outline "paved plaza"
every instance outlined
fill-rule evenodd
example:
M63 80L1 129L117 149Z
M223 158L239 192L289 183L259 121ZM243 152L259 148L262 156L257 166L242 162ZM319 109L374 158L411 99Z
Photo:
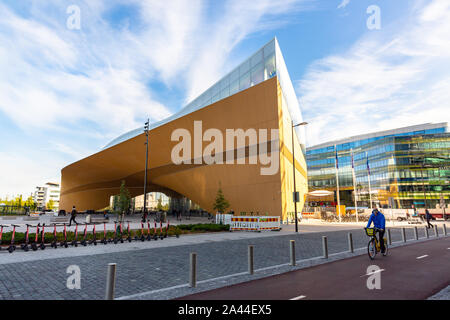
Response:
M4 250L0 251L0 299L103 299L106 285L106 270L108 263L117 263L116 298L151 299L162 299L173 298L191 293L260 277L289 270L289 240L296 240L296 260L313 261L322 255L322 236L328 236L330 258L348 250L347 233L352 232L355 248L361 248L357 253L363 254L369 240L359 225L335 226L323 226L310 223L301 223L300 234L293 234L293 225L283 226L283 230L279 232L251 233L228 232L183 236L177 239L175 237L157 241L101 245L66 249L62 248L26 253L19 250L10 255ZM198 257L198 277L199 285L197 289L187 288L190 252L196 252ZM66 273L68 266L79 266L81 273L81 289L68 289L66 284L70 274ZM252 276L246 275L247 267L247 245L254 245L256 274ZM392 241L402 242L401 229L392 227ZM413 228L408 228L406 234L410 242L414 237ZM424 227L419 227L419 235L421 239L425 237ZM430 232L430 236L434 238L434 232Z

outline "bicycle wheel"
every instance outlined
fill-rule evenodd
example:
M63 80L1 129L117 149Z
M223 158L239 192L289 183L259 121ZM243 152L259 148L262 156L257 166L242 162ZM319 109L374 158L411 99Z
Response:
M376 249L375 240L373 239L371 239L368 244L368 254L370 259L373 261L376 255Z

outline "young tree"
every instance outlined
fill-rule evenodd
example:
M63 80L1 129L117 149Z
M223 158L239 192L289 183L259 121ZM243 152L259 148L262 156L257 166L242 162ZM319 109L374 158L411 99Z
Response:
M213 208L215 210L222 214L225 213L225 212L230 206L229 202L225 199L224 195L220 186L219 187Z
M49 210L53 210L55 206L54 201L55 200L51 199L47 202L46 208Z
M162 203L162 199L160 198L159 197L156 209L159 211L162 211L163 209Z
M131 201L131 196L128 189L125 186L125 181L123 180L121 184L119 197L118 200L118 206L121 213L123 214L129 209Z
M23 202L22 195L18 195L20 196L17 196L14 202L14 206L16 206L20 208L21 206L22 208Z
M35 203L32 197L33 196L29 196L26 201L25 200L24 206L28 207L33 210L35 206Z

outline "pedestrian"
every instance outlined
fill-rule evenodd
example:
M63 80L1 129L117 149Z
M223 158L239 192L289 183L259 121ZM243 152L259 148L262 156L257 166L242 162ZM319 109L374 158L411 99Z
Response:
M427 208L425 211L425 213L427 224L427 228L432 228L433 226L430 222L431 219L432 221L432 216Z
M76 225L77 223L75 219L77 214L77 213L75 205L74 205L71 212L71 217L69 222L69 226L71 226L72 220Z

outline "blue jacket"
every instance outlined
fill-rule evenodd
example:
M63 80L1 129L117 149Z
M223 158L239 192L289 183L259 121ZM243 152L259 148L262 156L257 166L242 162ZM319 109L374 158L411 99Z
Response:
M371 215L367 225L367 228L369 228L372 222L374 223L374 227L381 229L385 229L385 219L384 215L380 212L379 211L377 215L376 216L373 212Z

